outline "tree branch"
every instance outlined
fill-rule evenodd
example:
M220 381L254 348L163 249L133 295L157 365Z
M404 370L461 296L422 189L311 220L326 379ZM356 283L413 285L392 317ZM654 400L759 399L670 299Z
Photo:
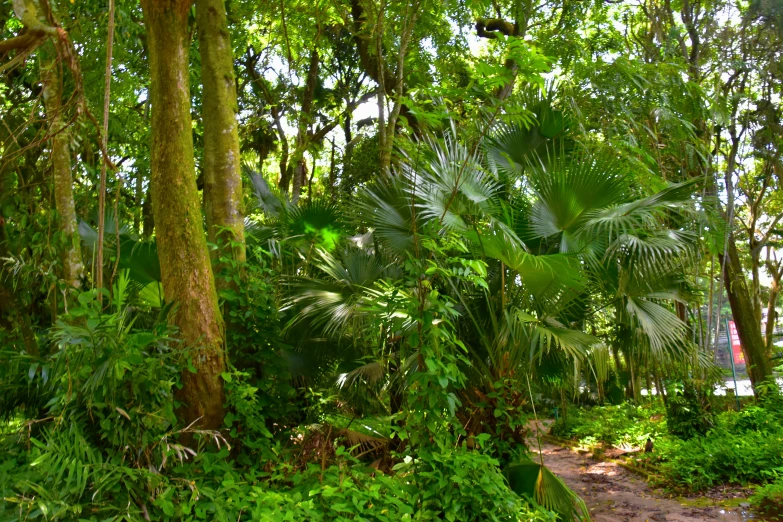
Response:
M506 36L518 36L519 32L519 25L516 23L511 23L499 18L487 19L489 18L479 18L475 25L477 36L489 39L497 39L497 33L500 33Z

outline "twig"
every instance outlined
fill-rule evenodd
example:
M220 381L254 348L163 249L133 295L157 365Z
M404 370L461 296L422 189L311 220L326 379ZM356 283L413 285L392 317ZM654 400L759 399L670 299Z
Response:
M103 270L103 253L105 229L105 208L107 165L104 160L101 165L98 213L98 224L96 282L98 290L98 303L102 306ZM102 138L101 143L103 149L107 149L108 139L108 133L112 61L115 5L114 0L109 0L109 13L105 73L105 87L104 94ZM119 244L118 246L118 257L119 255Z
M526 379L528 387L530 397L531 401L531 406L533 410L535 422L536 430L536 435L541 465L543 467L544 465L542 452L541 448L541 444L540 429L536 411L532 394L532 390L530 384L529 377L526 373Z

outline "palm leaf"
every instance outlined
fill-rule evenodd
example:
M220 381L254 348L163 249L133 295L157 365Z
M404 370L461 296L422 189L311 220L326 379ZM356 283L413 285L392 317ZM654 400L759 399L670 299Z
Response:
M414 207L414 199L408 191L407 183L405 179L398 177L381 180L360 191L356 202L358 215L362 222L372 229L375 239L385 245L389 251L400 254L413 249L414 243L414 231L423 227L420 216L415 216ZM418 226L413 222L417 220Z
M509 487L518 495L526 497L537 504L557 514L565 521L571 521L576 520L584 522L590 522L589 512L583 500L560 479L544 465L530 461L511 465L503 471L509 483Z

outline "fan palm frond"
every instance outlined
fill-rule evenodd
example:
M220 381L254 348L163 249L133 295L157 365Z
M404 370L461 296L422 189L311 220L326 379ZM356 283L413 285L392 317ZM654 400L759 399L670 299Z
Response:
M651 196L628 202L615 202L591 212L587 221L584 225L585 233L594 234L606 234L613 239L625 234L632 234L642 228L660 226L660 219L665 211L673 211L677 212L686 210L696 185L702 181L699 177L685 182L672 185Z
M662 356L667 351L681 351L688 327L673 313L663 306L650 300L637 297L630 297L626 299L625 309L639 327L641 331L649 340L650 347L656 355Z
M386 267L375 255L359 250L351 250L343 252L340 258L325 250L319 250L312 264L325 277L292 277L287 284L293 291L284 303L283 310L293 309L296 313L285 329L289 329L300 323L305 317L309 319L311 327L319 328L323 334L328 336L344 333L352 326L357 326L363 317L378 313L377 302L372 297L367 295L367 290L383 276Z
M585 152L568 155L556 154L550 150L549 154L553 157L546 167L539 166L531 170L529 177L531 187L537 199L530 212L530 230L536 237L547 238L557 237L560 242L559 251L563 253L578 252L584 249L586 245L585 237L581 234L583 228L593 213L614 204L618 204L626 200L629 194L629 180L620 163L616 160L607 156L593 155Z
M389 251L400 254L413 249L415 239L414 232L424 226L421 217L415 215L414 200L409 191L406 180L400 177L389 179L383 179L360 191L356 202L358 214L363 223L367 224L373 231L374 238L386 246Z
M407 178L409 186L415 189L418 211L425 221L430 221L449 230L469 230L471 221L493 213L497 208L497 196L500 185L494 177L482 168L478 151L469 149L466 145L462 144L455 135L446 135L442 140L428 139L423 161L407 161L403 163L403 175Z
M529 461L508 466L504 471L510 487L514 492L529 499L545 508L558 514L562 520L569 521L577 520L583 522L590 522L589 512L583 500L560 479L545 466L534 462Z
M339 206L331 201L320 199L307 202L289 209L286 216L286 224L290 234L289 241L305 243L309 248L314 247L330 251L335 249L344 237L348 236Z
M534 116L534 121L527 124L497 125L494 134L485 141L487 161L491 170L500 172L512 177L523 173L532 163L539 162L541 157L546 157L546 145L553 140L562 140L571 126L570 120L564 112L555 108L555 101L558 95L558 87L552 83L545 90L532 86L522 91L519 96L521 104Z
M249 178L258 202L259 208L268 216L274 218L279 218L285 211L289 205L284 195L279 194L272 190L262 175L254 171L248 165L243 165L243 170Z

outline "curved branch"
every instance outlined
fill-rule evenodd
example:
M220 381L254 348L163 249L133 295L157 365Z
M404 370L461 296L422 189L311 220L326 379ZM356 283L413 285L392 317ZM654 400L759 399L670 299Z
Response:
M499 18L487 19L489 18L479 18L476 23L475 29L476 27L477 36L489 39L497 39L497 33L501 33L506 36L519 36L519 25L516 23L511 23Z

